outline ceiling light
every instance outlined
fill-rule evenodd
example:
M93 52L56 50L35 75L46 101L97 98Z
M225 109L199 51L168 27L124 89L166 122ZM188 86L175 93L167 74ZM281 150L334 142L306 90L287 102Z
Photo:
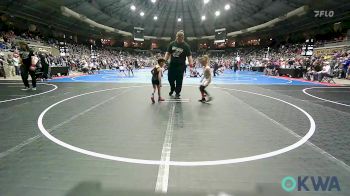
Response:
M155 15L153 19L155 20L158 20L158 17L156 16Z
M156 0L151 0L152 3L156 3Z
M130 9L131 7L131 10L135 11L136 9L137 8L133 5L131 5Z
M180 18L178 18L177 21L180 22L183 20Z
M216 11L215 14L215 16L219 16L220 15L220 11Z
M145 14L145 13L141 11L140 14L140 16L144 16Z
M204 4L210 3L209 2L209 0L204 0Z
M204 15L202 15L201 19L202 21L206 20L206 16Z
M224 8L226 9L224 10L229 10L230 9L230 5L228 4L226 4Z

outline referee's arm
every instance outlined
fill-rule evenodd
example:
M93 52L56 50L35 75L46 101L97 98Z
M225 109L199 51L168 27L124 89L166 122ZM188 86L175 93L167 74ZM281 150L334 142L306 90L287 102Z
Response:
M168 52L166 52L165 57L166 58L164 58L166 62L170 59L170 53Z
M188 59L189 64L192 69L193 65L193 60L192 55L191 55L187 57Z

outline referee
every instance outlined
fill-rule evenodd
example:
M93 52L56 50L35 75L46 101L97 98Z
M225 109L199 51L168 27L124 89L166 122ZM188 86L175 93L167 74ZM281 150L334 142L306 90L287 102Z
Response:
M184 74L186 67L186 56L188 59L188 61L191 68L193 67L193 61L190 47L184 40L185 38L184 33L182 30L176 33L176 40L170 43L166 53L165 55L165 59L167 62L170 58L170 63L168 69L168 79L171 89L168 96L172 96L174 92L176 93L175 98L179 99L182 88L183 78L184 78Z

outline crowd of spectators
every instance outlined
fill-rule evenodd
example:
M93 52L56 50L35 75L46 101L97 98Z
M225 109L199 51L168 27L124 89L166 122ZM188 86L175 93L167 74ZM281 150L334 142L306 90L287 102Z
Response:
M266 75L280 75L280 69L295 69L299 70L297 77L303 77L309 80L321 80L326 75L342 78L350 79L350 55L348 51L344 51L336 54L320 56L302 56L301 52L302 44L287 44L274 48L254 46L241 48L237 48L229 52L217 51L209 52L211 61L210 65L213 68L214 76L220 75L225 69L242 70L252 70L253 67L263 67ZM159 53L153 53L149 51L141 51L143 52L117 50L105 48L94 48L94 56L89 46L81 44L75 44L67 43L68 52L64 55L59 55L55 56L49 53L37 53L36 55L41 59L39 64L45 64L50 67L59 66L69 67L70 71L79 71L87 73L92 73L96 70L105 69L118 69L122 70L129 69L136 69L153 66L157 58L165 54ZM44 40L37 35L33 35L29 33L24 33L17 35L12 31L0 32L0 62L2 69L0 74L4 76L10 76L19 75L20 71L19 67L20 63L17 46L15 41L21 40L39 42L58 49L58 42L52 39ZM196 58L202 54L193 52L194 62L194 68L190 70L190 76L195 77L201 76L197 70L200 66ZM6 54L2 53L7 50Z
M69 67L69 71L79 71L87 73L93 73L94 70L105 69L136 69L153 66L156 61L156 57L161 54L152 54L149 52L135 52L137 51L128 52L120 50L116 50L103 48L94 48L94 55L89 46L81 44L76 44L66 43L67 49L68 49L64 55L58 55L54 56L51 52L34 52L41 59L38 64L39 69L44 64L50 67L60 66ZM16 75L20 75L20 71L19 67L20 63L19 57L18 42L30 42L39 43L59 49L59 42L51 39L45 40L41 39L39 36L28 33L17 35L12 31L8 31L6 32L0 32L0 75L4 77L11 77Z
M248 47L237 49L232 52L223 52L211 53L210 57L211 59L211 66L214 72L214 76L218 75L226 69L241 70L249 70L261 68L266 75L278 76L281 75L281 69L293 69L295 74L296 75L286 75L290 77L302 77L307 80L318 81L322 81L326 75L328 77L350 79L350 51L345 50L329 55L322 55L302 56L302 44L287 44L274 48L253 46L255 47ZM194 59L196 63L196 58L194 58Z
M104 49L100 48L98 49L94 49L94 55L91 54L91 50L88 46L80 44L67 44L68 52L65 56L61 56L55 57L51 55L47 55L48 63L49 61L50 66L67 66L73 71L80 71L89 73L93 70L106 69L121 69L132 66L132 67L137 69L152 66L154 62L150 59L150 55L142 53L133 53L122 51L118 51L110 49Z
M326 76L333 77L350 79L350 55L349 51L344 50L330 55L323 55L301 56L301 50L302 46L298 44L292 45L285 45L278 48L272 49L271 48L259 50L259 51L250 53L247 55L242 55L243 62L243 66L254 67L264 67L265 74L270 75L280 75L280 69L294 69L298 70L297 75L292 77L303 77L308 80L316 80L321 81Z

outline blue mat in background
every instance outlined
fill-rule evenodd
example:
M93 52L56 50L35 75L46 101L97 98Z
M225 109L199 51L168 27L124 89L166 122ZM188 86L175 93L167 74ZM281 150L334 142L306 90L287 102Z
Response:
M213 84L241 84L264 85L322 85L320 84L316 84L311 82L303 81L290 80L287 78L278 78L265 76L262 72L238 71L235 73L231 70L227 70L222 74L213 78ZM134 76L127 76L128 72L123 73L118 70L101 70L99 74L87 75L65 78L59 78L50 80L50 82L91 82L114 83L140 83L151 84L151 68L146 68L148 69L134 70ZM200 78L190 78L188 73L184 80L184 84L200 84ZM167 85L167 72L165 72L164 77L165 82Z

